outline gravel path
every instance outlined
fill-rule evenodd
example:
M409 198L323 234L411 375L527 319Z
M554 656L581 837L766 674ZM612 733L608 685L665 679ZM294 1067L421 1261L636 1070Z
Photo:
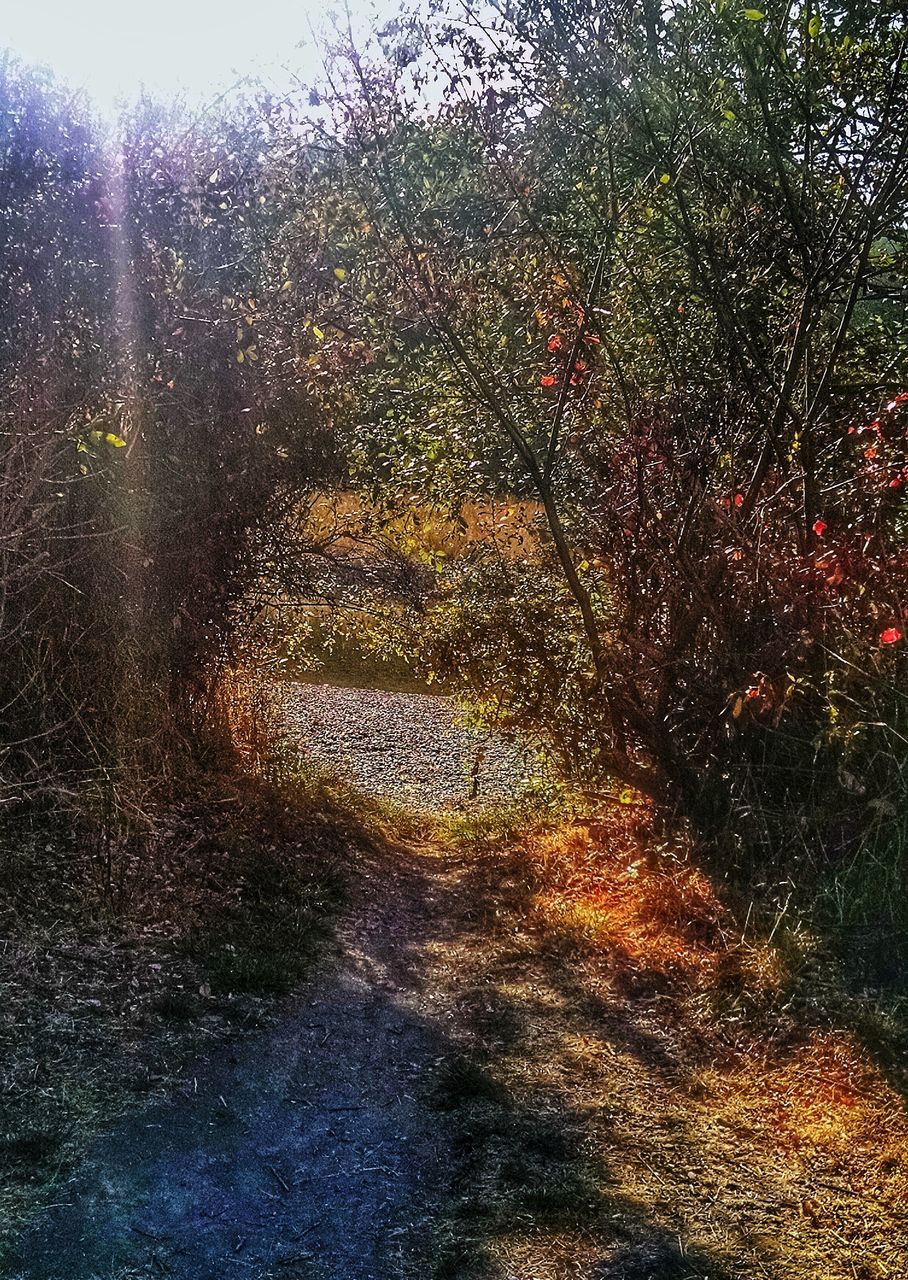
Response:
M454 701L442 695L341 687L328 684L293 683L286 696L286 720L305 757L344 771L354 784L368 794L395 800L422 810L440 810L473 801L486 802L519 795L541 770L532 753L504 740L499 734L467 727Z

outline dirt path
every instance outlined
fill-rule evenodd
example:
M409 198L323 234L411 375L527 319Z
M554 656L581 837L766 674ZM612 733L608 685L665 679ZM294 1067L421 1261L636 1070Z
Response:
M700 869L674 847L661 854L631 810L615 805L605 818L571 821L534 837L494 825L494 815L461 816L459 843L375 840L353 859L353 891L337 953L273 1029L224 1048L187 1070L171 1098L115 1124L32 1224L3 1280L284 1280L903 1280L908 1249L908 1121L903 1093L878 1070L854 1028L830 1008L819 1014L767 943L748 945Z
M432 1017L431 997L424 992L418 956L428 937L449 930L458 872L431 850L402 848L379 871L366 869L343 935L343 955L272 1032L221 1050L188 1070L178 1095L131 1118L102 1139L23 1240L9 1274L19 1280L120 1280L167 1275L183 1280L220 1280L224 1276L375 1280L423 1275L432 1219L448 1192L450 1153L444 1127L425 1099L436 1066L450 1050Z

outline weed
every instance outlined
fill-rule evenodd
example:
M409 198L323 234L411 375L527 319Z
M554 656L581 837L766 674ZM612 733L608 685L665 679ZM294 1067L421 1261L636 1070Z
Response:
M507 1091L489 1072L487 1068L474 1058L455 1056L443 1064L436 1077L430 1095L430 1101L438 1110L449 1111L480 1101L503 1105L507 1099Z

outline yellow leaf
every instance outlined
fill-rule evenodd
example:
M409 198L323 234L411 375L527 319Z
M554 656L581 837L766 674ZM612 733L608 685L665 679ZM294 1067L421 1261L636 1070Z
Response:
M237 351L236 355L236 359L237 363L244 363L245 357L243 351Z
M334 268L334 274L336 278L340 281L344 280L346 276L346 270L340 267Z
M281 287L282 291L286 291L292 289L292 281L287 279Z
M317 326L313 325L312 332L316 339L320 341L324 339L325 335L323 331Z
M659 182L664 185L670 183L671 179L669 174L663 173L660 177Z
M116 448L120 448L125 447L126 443L124 439L112 432L107 432L104 437L105 441L110 445Z

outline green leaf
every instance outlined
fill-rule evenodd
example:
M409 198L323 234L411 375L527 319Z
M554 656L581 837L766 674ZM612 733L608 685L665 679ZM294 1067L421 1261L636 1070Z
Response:
M757 9L750 8L742 9L742 16L747 20L756 22L765 20L765 14Z
M670 183L671 179L670 175L664 172L660 177L659 182L664 185Z
M808 34L812 39L816 39L820 33L821 25L820 15L816 14L810 18L808 25Z

